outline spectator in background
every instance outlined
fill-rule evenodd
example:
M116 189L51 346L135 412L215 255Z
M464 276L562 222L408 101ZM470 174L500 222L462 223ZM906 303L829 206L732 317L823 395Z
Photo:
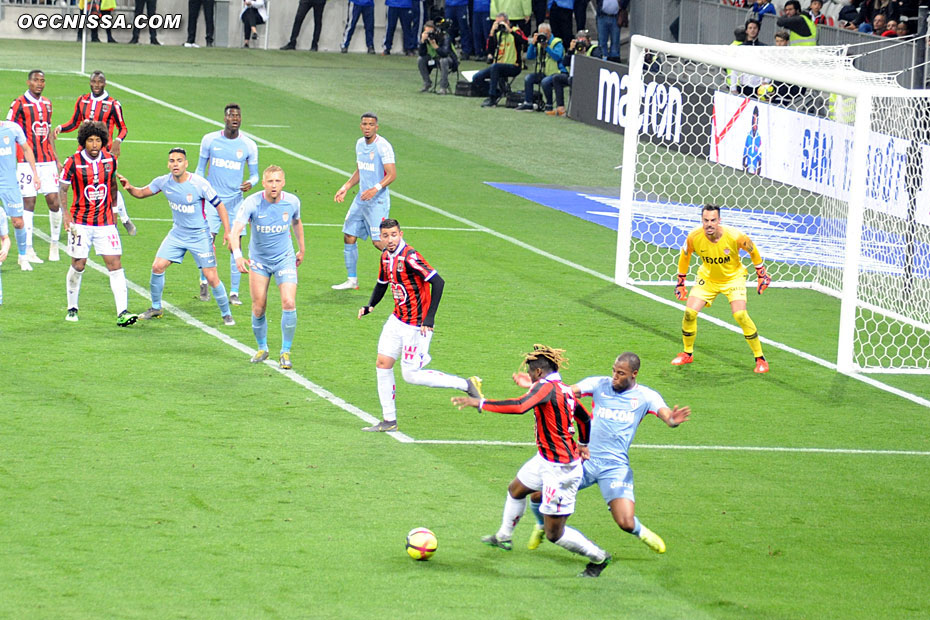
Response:
M828 23L827 17L822 12L823 8L823 4L822 0L810 0L809 11L811 18L816 25L827 25Z
M473 48L475 59L482 58L486 56L488 48L488 34L491 26L490 13L490 8L491 0L474 0L473 5L472 35L473 41Z
M790 39L790 32L786 30L777 30L774 35L774 46L788 46Z
M420 39L418 64L418 68L423 82L423 86L420 92L429 92L432 88L430 73L438 67L440 71L440 77L438 94L444 95L449 93L449 85L448 76L450 72L457 70L458 62L455 54L451 47L450 37L436 28L434 22L428 20L424 25L423 32Z
M458 36L460 40L461 56L461 60L469 60L471 56L474 52L473 47L473 39L468 17L468 0L446 0L444 12L444 17L448 20L450 20L452 25L448 34L454 39Z
M596 22L598 37L598 49L601 58L607 60L620 61L620 33L621 11L629 4L629 0L594 0L596 12Z
M887 24L887 17L882 13L876 13L873 17L871 22L863 22L859 27L857 31L868 34L873 34L877 36L881 36L885 32Z
M760 31L761 22L751 17L745 24L745 39L742 45L753 46L763 46L764 44L758 38Z
M548 0L549 22L537 22L537 31L542 32L544 23L546 23L546 30L553 36L561 41L571 41L573 32L572 25L574 0ZM533 48L529 48L529 53L533 53ZM561 62L561 56L558 61Z
M136 19L144 13L150 18L156 14L156 9L157 0L135 0L135 5L133 21L134 25ZM157 36L157 30L149 28L150 43L153 45L160 45ZM130 44L139 44L139 39L140 29L134 26Z
M505 13L498 14L489 34L489 53L494 60L490 67L480 70L473 78L473 83L477 84L479 88L488 92L488 98L482 102L481 107L496 107L500 95L500 82L501 78L516 77L522 71L523 52L527 44L526 38L522 31L516 26L511 28L509 20Z
M771 0L754 0L754 1L751 7L750 6L754 19L761 20L762 15L770 14L774 16L778 14L775 7L771 2Z
M586 26L587 11L590 0L573 0L573 9L575 20L576 30L584 30Z
M545 110L547 115L556 116L564 116L566 112L564 96L565 85L571 87L572 78L571 73L573 67L572 60L575 55L599 56L596 43L592 44L589 32L585 30L580 30L570 44L566 54L566 59L563 64L570 68L568 72L562 72L546 77L541 84L546 103ZM553 90L555 94L556 108L553 110Z
M382 55L390 55L397 23L400 20L404 53L407 57L414 55L417 44L415 31L417 18L413 6L414 0L384 0L387 8L387 20Z
M897 37L902 37L909 36L909 31L907 22L902 20L897 25L895 31Z
M112 17L116 8L116 0L102 0L98 2L91 1L89 9L91 14L96 10L101 18L106 15L110 15ZM112 35L112 28L106 28L107 40L108 43L118 43ZM91 42L99 42L98 28L91 29ZM78 5L79 11L84 12L85 0L79 0ZM84 30L78 29L77 40L80 41Z
M257 25L264 24L267 19L267 9L265 4L265 0L243 0L243 5L240 14L240 19L243 23L244 39L244 48L250 47L250 41L257 41L258 37L257 32Z
M544 22L539 25L538 32L530 38L526 60L535 60L534 72L526 75L524 85L524 102L517 106L516 110L534 110L534 105L533 101L535 84L540 83L546 78L565 71L565 67L563 63L564 49L562 39L554 35L548 23Z
M503 13L508 17L508 24L514 28L519 29L525 40L525 33L531 31L532 7L531 0L491 0L490 7L490 15L498 16ZM491 49L491 38L489 34L489 56L488 61L492 62Z
M801 6L799 0L789 0L785 3L784 10L784 16L777 20L777 26L788 30L790 34L789 45L794 46L816 46L817 32L817 27L809 15L801 11Z
M874 24L874 19L876 15L880 14L884 16L885 20L884 26L890 20L898 20L900 16L900 11L899 2L895 0L865 0L860 6L859 15L856 23L859 27L860 32L870 33L875 31ZM867 28L872 25L871 31ZM864 24L866 29L862 28Z
M858 7L855 0L844 0L844 6L841 7L837 16L837 24L840 28L849 29L855 29L859 11Z
M323 12L326 4L326 0L300 0L295 17L289 41L279 49L284 50L296 50L297 40L305 18L312 7L313 10L314 28L310 51L318 51L318 45L321 33L323 21Z
M340 49L341 53L347 53L349 45L359 18L362 17L364 24L367 53L371 55L375 53L373 42L374 28L374 0L350 0L352 7L351 19L346 29L343 42Z
M188 0L188 15L187 38L184 47L193 48L199 47L195 42L198 20L201 6L203 9L205 24L205 39L207 47L213 47L214 43L215 25L214 16L215 0Z

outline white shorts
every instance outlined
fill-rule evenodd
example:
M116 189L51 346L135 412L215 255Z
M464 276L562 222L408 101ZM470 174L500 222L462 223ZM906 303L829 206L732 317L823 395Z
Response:
M39 192L45 195L51 194L59 192L59 178L57 164L54 162L41 162L36 164L36 168L38 173L41 184ZM24 198L35 197L37 194L34 184L32 170L28 163L17 163L17 179L19 183L21 193Z
M86 259L89 255L90 248L93 247L97 256L108 255L122 255L120 236L115 225L95 226L72 223L68 234L69 253L73 259Z
M518 472L516 477L525 486L531 489L542 491L542 502L540 508L542 514L554 516L567 516L573 514L577 493L583 477L582 460L578 459L567 464L550 462L545 459L537 452L534 456L523 465Z
M388 356L395 360L400 360L402 365L416 369L424 368L430 361L429 350L432 333L431 329L424 337L420 332L420 328L404 323L392 314L385 323L378 344L378 354Z

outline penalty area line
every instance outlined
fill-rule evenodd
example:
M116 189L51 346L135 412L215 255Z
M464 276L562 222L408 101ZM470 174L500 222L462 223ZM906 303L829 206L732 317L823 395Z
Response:
M658 296L639 287L616 283L614 278L529 244L509 235L499 232L466 218L395 191L390 189L391 194L409 203L481 231L545 258L552 260L572 269L582 272L678 310L683 309L681 304ZM900 397L930 409L930 400L884 383L866 375L839 371L835 364L785 344L760 336L759 340L767 345L789 353L855 380ZM108 82L108 86L114 87L187 116L200 120L213 126L223 127L222 123L115 82ZM247 135L267 146L275 147L281 152L302 161L343 176L349 176L348 172L337 167L314 159L288 148L243 131ZM732 332L742 334L741 328L702 312L699 318ZM81 72L76 71L72 73L84 76Z

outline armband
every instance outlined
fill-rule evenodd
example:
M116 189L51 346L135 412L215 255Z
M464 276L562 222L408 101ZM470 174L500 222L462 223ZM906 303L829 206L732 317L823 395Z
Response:
M381 191L383 188L382 184L379 182L375 184L374 187L377 191Z
M233 257L236 259L242 258L243 256L241 249L236 249L234 250L233 251Z

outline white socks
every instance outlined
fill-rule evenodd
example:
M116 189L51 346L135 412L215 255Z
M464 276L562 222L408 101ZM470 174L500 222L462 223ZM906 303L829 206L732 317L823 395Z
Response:
M584 536L581 532L571 527L565 526L563 534L561 538L554 543L574 553L585 556L595 563L603 562L606 558L607 554L606 552Z
M522 517L525 511L526 505L526 498L520 499L513 498L508 491L503 513L501 526L496 535L499 540L511 540L515 527Z
M382 416L385 421L396 421L395 391L395 382L393 368L386 369L376 368L377 383L379 399L382 407Z
M462 378L439 371L434 370L406 368L402 364L402 374L405 381L412 384L430 387L445 388L452 388L464 391L468 388L467 381Z
M62 215L61 210L57 211L49 211L50 229L50 235L52 244L57 244L59 240L62 224Z
M120 314L127 309L128 303L128 293L124 270L121 268L110 272L109 273L110 286L113 293L116 306L116 312L118 316Z
M78 302L82 278L84 271L77 271L71 266L66 277L66 288L68 309L74 308L78 308Z

